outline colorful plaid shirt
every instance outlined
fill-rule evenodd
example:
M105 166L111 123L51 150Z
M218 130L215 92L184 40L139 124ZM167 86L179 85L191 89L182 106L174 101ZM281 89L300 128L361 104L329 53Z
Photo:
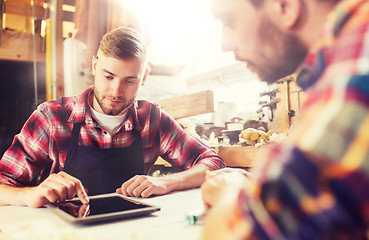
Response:
M11 146L4 154L0 162L0 182L17 186L29 186L36 185L40 182L41 176L47 167L51 165L51 173L63 170L74 123L82 122L79 140L79 145L101 148L119 148L129 146L134 142L133 128L140 131L142 139L145 173L151 168L156 160L160 156L175 167L184 170L196 164L202 163L214 169L224 168L223 160L216 154L214 150L205 145L199 140L193 137L179 126L180 125L156 104L148 101L135 101L128 110L128 116L118 133L113 136L103 129L92 119L87 101L89 95L92 91L92 86L80 95L72 97L63 97L58 100L46 102L40 105L29 118L18 135L16 135ZM88 164L88 158L85 163Z
M308 55L297 78L298 82L306 92L307 98L302 110L299 121L290 138L282 144L273 146L266 156L258 160L254 170L255 178L247 188L239 193L236 203L230 206L224 219L224 233L230 239L334 239L368 239L369 213L369 0L345 0L340 2L329 16L321 38L317 45ZM216 231L216 229L205 229L205 231Z

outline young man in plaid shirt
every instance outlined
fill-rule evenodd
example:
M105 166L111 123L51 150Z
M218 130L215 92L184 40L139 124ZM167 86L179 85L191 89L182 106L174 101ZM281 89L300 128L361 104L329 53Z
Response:
M92 70L94 77L94 85L78 96L62 98L41 104L30 117L0 161L0 205L24 205L34 207L39 207L49 203L70 199L77 195L84 204L88 202L88 195L116 192L127 196L144 197L166 194L172 191L197 187L205 180L205 171L225 167L222 159L211 149L185 131L165 112L156 104L146 101L137 101L136 97L148 74L148 67L146 49L143 38L136 31L126 28L119 28L106 34L101 41L97 54L92 61ZM152 177L145 175L159 156L184 171L161 177Z

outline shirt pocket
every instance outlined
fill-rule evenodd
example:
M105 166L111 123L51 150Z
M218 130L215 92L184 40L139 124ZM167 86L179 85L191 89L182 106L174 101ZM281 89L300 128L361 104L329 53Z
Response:
M142 143L143 147L143 154L145 170L148 170L154 164L157 159L159 155L159 147L152 142L147 142L149 143Z

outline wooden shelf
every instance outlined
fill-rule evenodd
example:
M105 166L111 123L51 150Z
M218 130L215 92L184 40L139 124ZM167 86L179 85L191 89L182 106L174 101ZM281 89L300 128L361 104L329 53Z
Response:
M33 38L32 34L9 30L4 30L2 36L2 44L0 47L0 60L17 61L31 62L34 60L33 51ZM38 34L36 37L36 48L37 46L36 55L36 62L45 62L45 53L41 51L41 43L42 39Z

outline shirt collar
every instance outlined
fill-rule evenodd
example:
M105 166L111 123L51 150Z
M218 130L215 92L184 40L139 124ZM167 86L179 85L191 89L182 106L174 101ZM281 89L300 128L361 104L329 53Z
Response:
M77 98L71 114L69 118L69 122L77 123L82 122L86 122L86 124L95 126L95 124L93 124L93 119L89 110L88 109L88 99L89 95L93 92L93 86L92 86L87 89L81 94L75 97ZM127 131L131 131L133 128L140 131L142 130L142 125L139 120L138 113L137 108L138 110L138 104L137 100L135 100L128 109L127 116L127 118L123 126L126 132Z
M83 93L77 96L76 97L75 106L74 104L73 110L70 116L68 121L70 122L77 123L84 122L85 120L90 121L92 121L92 118L89 111L87 110L88 108L88 99L89 95L93 90L93 86L87 88Z
M136 99L131 105L129 109L127 110L129 111L128 114L127 122L124 124L128 124L128 123L132 124L133 128L134 128L139 131L142 131L143 127L139 119L138 111L139 105L138 101Z

